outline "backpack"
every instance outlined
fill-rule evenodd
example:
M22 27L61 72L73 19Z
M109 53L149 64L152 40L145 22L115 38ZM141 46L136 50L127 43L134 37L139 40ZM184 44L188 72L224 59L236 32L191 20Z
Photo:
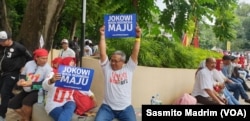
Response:
M184 93L183 95L176 99L174 103L172 104L175 105L195 105L197 102L196 98L191 95L187 93Z

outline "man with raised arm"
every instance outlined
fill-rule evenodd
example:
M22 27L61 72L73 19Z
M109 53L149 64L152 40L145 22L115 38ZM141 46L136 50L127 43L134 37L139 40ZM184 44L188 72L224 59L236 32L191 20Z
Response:
M102 69L103 69L105 85L105 90L103 103L100 107L97 113L96 119L94 120L99 121L110 121L115 118L122 121L136 121L136 119L135 112L131 103L132 91L132 81L133 73L138 63L138 57L140 46L141 34L141 30L139 26L137 24L136 29L136 36L132 52L126 64L126 57L125 53L119 50L115 51L111 56L110 61L106 53L105 28L103 25L100 29L100 40L99 44L100 54L100 61Z

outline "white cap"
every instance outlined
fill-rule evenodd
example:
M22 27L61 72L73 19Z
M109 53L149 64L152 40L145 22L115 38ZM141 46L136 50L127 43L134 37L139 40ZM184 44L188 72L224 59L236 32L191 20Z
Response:
M68 45L68 40L66 39L64 39L60 42L63 43L67 43Z
M5 31L1 31L0 34L0 41L3 41L8 39L7 33Z
M89 41L89 43L92 43L92 41L88 39L85 39L84 42Z

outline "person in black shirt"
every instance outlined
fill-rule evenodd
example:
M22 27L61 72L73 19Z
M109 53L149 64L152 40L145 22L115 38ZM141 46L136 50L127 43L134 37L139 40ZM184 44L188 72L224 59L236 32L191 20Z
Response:
M76 66L79 66L80 56L80 50L81 50L79 45L78 42L79 41L78 37L75 36L71 42L70 40L69 46L73 51L74 49L75 54L76 64Z
M16 84L19 78L20 71L27 61L32 60L32 56L30 53L24 46L17 42L12 40L11 38L11 34L8 33L4 31L0 31L0 45L4 47L3 54L3 55L0 61L0 69L2 73L1 72L0 79L0 86L1 96L0 115L0 121L3 121L5 117L7 110L8 103L9 101L14 95L12 92L13 88Z

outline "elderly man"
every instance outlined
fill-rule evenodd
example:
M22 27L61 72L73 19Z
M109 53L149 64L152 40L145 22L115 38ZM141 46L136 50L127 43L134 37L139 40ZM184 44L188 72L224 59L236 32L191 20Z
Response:
M62 46L62 48L59 53L58 57L64 58L65 57L71 57L75 58L75 54L74 50L73 50L69 47L69 43L67 39L63 39L61 42Z
M115 118L122 121L136 121L135 113L132 104L131 106L132 82L133 73L137 65L138 61L138 57L140 46L141 29L137 25L136 30L136 37L133 48L132 53L127 63L125 63L126 61L126 54L121 51L115 51L112 55L110 59L109 61L109 59L106 52L106 46L105 37L104 26L100 28L100 40L99 44L100 52L100 57L101 67L102 67L105 79L104 81L106 86L105 90L105 94L104 98L103 103L99 109L95 120L98 121L110 121Z
M194 87L192 93L192 94L197 100L197 102L202 104L209 105L225 105L226 101L227 100L223 99L216 94L218 93L215 92L213 87L214 83L213 73L213 69L215 69L216 65L216 60L213 58L207 58L205 61L205 67L199 70L198 71L195 76L195 80Z

